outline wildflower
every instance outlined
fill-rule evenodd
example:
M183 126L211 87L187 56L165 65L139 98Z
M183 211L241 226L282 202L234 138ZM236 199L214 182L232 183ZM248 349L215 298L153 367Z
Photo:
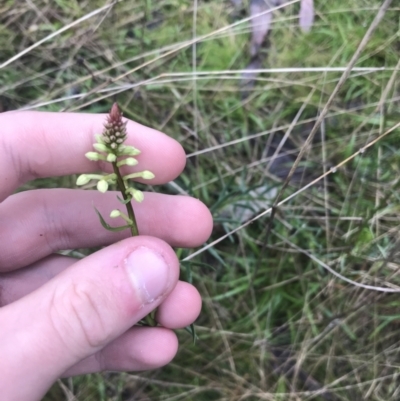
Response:
M109 184L117 184L117 188L121 192L123 199L118 198L126 207L127 211L127 215L118 210L113 210L110 215L111 218L122 217L128 224L127 226L117 227L110 227L104 220L100 213L96 209L102 225L107 229L113 231L117 231L121 229L130 228L133 235L138 235L138 230L131 200L142 202L144 198L143 192L127 184L128 180L137 178L148 179L152 179L156 176L150 171L146 170L128 174L123 176L119 168L123 166L134 166L138 164L138 160L132 156L140 155L140 150L132 146L124 144L127 137L127 121L123 121L121 112L115 102L107 117L102 134L95 136L97 142L92 145L96 152L88 152L84 155L91 161L104 161L112 164L114 173L110 174L82 174L77 178L76 185L81 186L87 184L92 180L97 180L97 189L104 194L109 188Z

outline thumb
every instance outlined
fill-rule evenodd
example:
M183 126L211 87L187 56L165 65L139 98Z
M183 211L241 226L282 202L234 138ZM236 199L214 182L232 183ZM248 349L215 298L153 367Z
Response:
M175 286L179 275L179 263L172 249L164 242L156 238L140 236L122 241L87 257L79 261L32 293L0 310L0 387L4 396L3 388L12 385L9 400L39 399L59 376L74 364L98 351L127 330L159 305ZM19 387L17 383L25 384Z

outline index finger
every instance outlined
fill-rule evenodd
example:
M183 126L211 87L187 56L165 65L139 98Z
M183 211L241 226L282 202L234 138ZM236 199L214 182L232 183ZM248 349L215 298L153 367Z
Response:
M37 178L102 171L111 171L107 163L89 161L84 155L88 152L93 150L92 145L95 141L94 135L101 133L107 116L102 114L36 112L28 111L0 113L0 202L4 199L23 183ZM137 167L129 167L130 171L143 170L150 170L155 174L155 178L150 181L153 185L167 182L177 177L183 169L185 164L185 154L181 145L173 139L158 131L128 120L127 128L128 136L126 144L139 149L142 153L136 157L139 163Z

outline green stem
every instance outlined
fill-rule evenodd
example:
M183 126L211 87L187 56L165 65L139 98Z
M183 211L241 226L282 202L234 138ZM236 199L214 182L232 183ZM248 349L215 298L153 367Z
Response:
M117 180L117 185L118 189L122 194L123 199L126 201L128 200L128 196L126 193L126 187L124 181L117 165L117 162L112 162L113 169L115 174L116 174ZM133 223L130 227L132 236L135 236L139 235L138 227L137 224L133 208L131 203L130 201L126 203L126 207L129 218L131 219Z

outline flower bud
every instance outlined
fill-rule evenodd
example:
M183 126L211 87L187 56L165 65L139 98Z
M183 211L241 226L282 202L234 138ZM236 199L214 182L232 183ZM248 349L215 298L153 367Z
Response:
M77 178L76 185L81 186L86 184L89 183L90 179L91 178L86 175L87 174L83 174L81 175Z
M142 172L141 175L143 179L152 179L156 176L151 172L152 171L146 170Z
M122 146L120 146L120 154L123 155L131 156L135 156L141 153L140 150L137 149L132 146L128 146L124 145Z
M109 114L109 123L115 124L120 121L122 115L120 111L117 103L113 103L112 107Z
M132 187L128 187L126 190L126 194L130 196L138 202L142 202L144 198L144 196L143 192Z
M85 155L88 159L92 161L96 161L100 160L100 155L96 152L87 152Z
M108 150L107 146L105 144L101 143L97 143L93 144L93 147L97 150L103 152L107 152Z
M108 182L103 179L102 179L98 181L97 186L98 191L104 193L107 191L108 187Z
M110 217L113 218L117 218L117 217L121 216L121 212L118 210L112 210L110 214Z
M143 201L144 197L144 196L143 192L139 191L140 190L135 190L133 193L133 197L136 201L140 203L141 202Z
M121 160L117 163L117 166L120 167L124 165L133 166L137 165L138 163L138 162L135 158L129 157L128 158Z
M115 154L110 153L110 154L107 155L107 161L110 162L115 162L117 158Z
M126 165L130 166L134 166L138 164L138 162L135 158L131 157L127 157L129 158L125 159Z

